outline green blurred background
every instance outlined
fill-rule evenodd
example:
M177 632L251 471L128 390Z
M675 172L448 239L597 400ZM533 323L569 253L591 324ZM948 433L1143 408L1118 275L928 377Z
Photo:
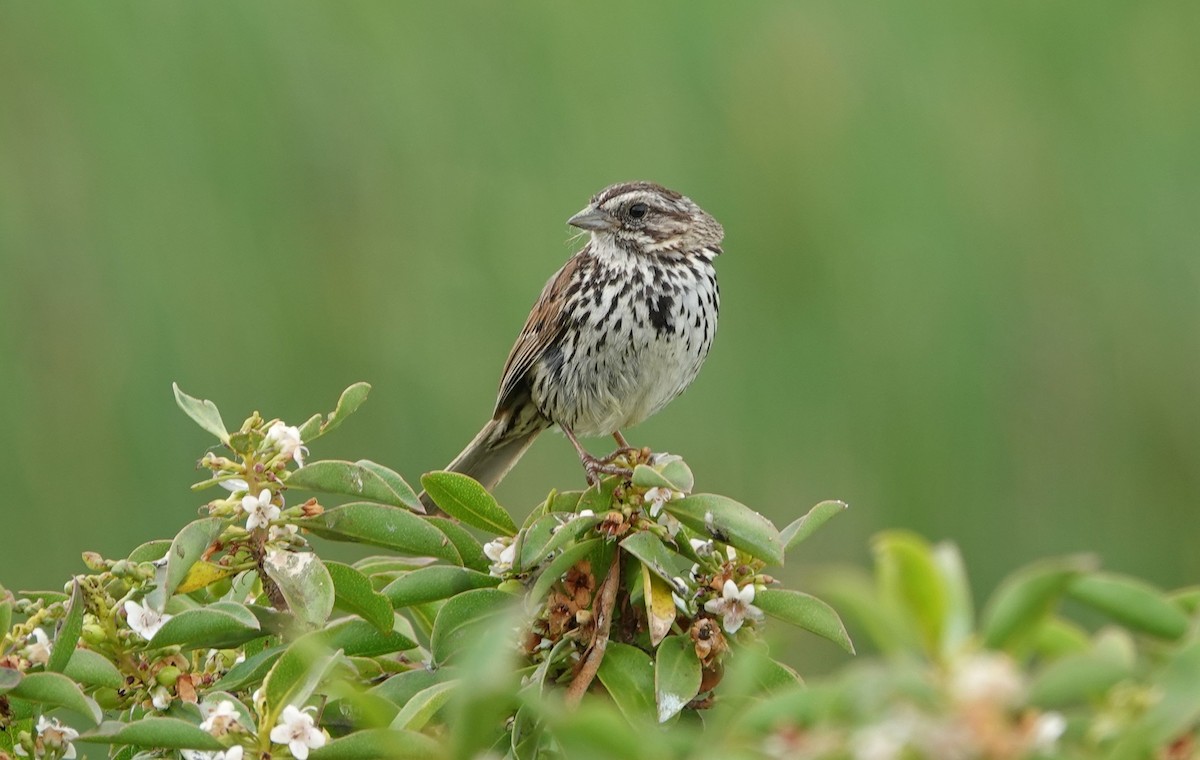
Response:
M578 5L548 1L516 4L8 3L0 6L0 450L4 519L0 581L12 587L57 587L89 548L116 556L147 539L172 535L205 499L187 490L209 439L174 407L169 383L218 403L233 426L254 408L297 424L357 379L375 384L368 406L312 455L376 459L416 479L449 460L489 416L503 359L542 283L572 251L565 219L608 182L651 178L691 195L726 226L722 326L706 368L688 394L630 435L635 442L686 455L702 489L733 495L783 524L822 498L844 498L853 509L829 526L786 573L803 586L811 568L830 562L866 563L872 533L897 525L961 543L977 589L989 589L1015 564L1043 555L1094 549L1108 567L1172 586L1200 580L1200 13L1197 3L1002 3L682 2ZM498 494L521 511L553 487L579 486L583 477L565 439L545 436Z

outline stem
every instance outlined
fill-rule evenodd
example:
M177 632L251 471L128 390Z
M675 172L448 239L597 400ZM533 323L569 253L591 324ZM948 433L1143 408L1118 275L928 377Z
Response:
M594 679L603 658L608 643L620 574L621 552L619 546L615 551L611 566L597 597L596 608L596 630L592 641L579 670L568 687L565 698L568 707L576 707Z

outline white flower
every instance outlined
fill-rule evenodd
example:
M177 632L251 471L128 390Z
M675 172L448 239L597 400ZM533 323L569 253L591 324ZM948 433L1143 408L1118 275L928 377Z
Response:
M324 746L326 739L324 733L315 726L314 718L310 713L303 711L292 705L288 705L284 710L280 720L270 733L271 742L281 744L287 744L290 751L297 760L306 760L310 750Z
M76 751L71 742L79 736L78 732L54 719L42 715L36 725L36 735L35 739L40 756L44 753L71 760L76 757ZM18 744L14 749L15 753L20 756L27 756L27 752Z
M215 707L210 703L201 707L207 716L199 726L202 730L207 731L215 736L220 736L227 732L232 725L238 722L239 715L232 700L221 700Z
M239 478L232 478L224 480L218 482L220 486L232 492L244 491L248 491L249 487L247 482L243 479ZM217 475L225 474L223 471Z
M723 627L730 634L736 633L740 628L747 617L755 621L762 620L763 612L752 604L755 597L755 588L753 584L749 584L739 589L732 579L727 579L724 584L721 597L709 600L705 603L704 607L707 612L720 615L723 620Z
M257 497L246 495L241 501L241 509L248 514L247 525L247 530L252 531L258 528L267 526L270 521L276 519L280 516L280 508L271 503L272 494L269 490L263 488Z
M649 505L649 513L652 518L657 518L665 503L671 500L677 499L683 497L682 493L668 488L658 487L652 487L646 491L643 497L644 503Z
M235 745L226 750L217 752L210 752L194 750L181 750L181 754L184 760L243 760L244 752L244 748L239 745Z
M31 634L33 641L27 643L26 647L22 650L22 655L33 664L38 665L46 665L52 652L52 644L49 638L43 629L39 627L33 630Z
M172 695L166 687L159 685L151 693L152 703L155 709L161 711L166 709L170 704L173 699Z
M300 468L304 466L303 458L308 452L301 439L299 429L294 426L288 426L281 421L277 421L267 430L266 441L275 445L283 456L292 458Z
M149 641L172 616L158 611L133 601L126 601L124 607L129 627L143 639Z
M1034 725L1032 735L1032 747L1036 750L1046 752L1053 750L1057 744L1058 740L1066 730L1067 726L1066 720L1062 714L1055 712L1047 712L1039 716Z
M694 538L689 538L689 544L697 555L703 557L711 555L715 549L712 539L705 540Z
M275 541L282 540L287 540L298 533L299 527L293 524L284 524L282 525L273 525L269 527L268 536L269 540Z
M737 550L732 546L727 544L726 549L726 554L729 562L737 562Z
M999 653L977 653L957 662L950 676L949 689L952 696L959 702L986 702L1005 707L1016 706L1024 697L1024 684L1021 674L1011 658Z
M510 537L500 537L484 545L483 550L485 554L493 563L490 569L490 574L498 577L510 570L515 559L515 545Z

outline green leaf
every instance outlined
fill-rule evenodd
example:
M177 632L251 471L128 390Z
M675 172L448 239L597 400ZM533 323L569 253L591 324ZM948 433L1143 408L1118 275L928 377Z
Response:
M188 749L218 751L223 749L223 745L207 732L186 721L175 718L159 717L144 717L130 723L106 721L95 729L80 735L76 741L95 743L128 745L158 749Z
M450 699L453 689L459 686L460 682L456 680L451 680L434 684L416 693L405 704L393 720L390 727L394 730L401 730L420 731Z
M328 571L316 554L309 552L269 551L261 565L267 575L276 585L286 601L290 612L301 622L312 629L324 625L333 609L335 594L333 581Z
M769 563L782 565L784 561L783 545L778 532L769 520L744 505L726 497L712 494L698 494L666 502L664 508L683 523L697 532L706 533L716 539L733 546Z
M149 596L153 599L151 603L156 609L160 609L185 579L190 569L203 555L208 548L221 534L227 523L222 518L210 517L194 521L185 526L174 538L166 555L167 559L164 587L159 591L152 592Z
M1023 638L1037 630L1071 582L1081 574L1094 568L1095 560L1087 554L1041 561L1028 565L1016 571L1004 580L992 596L985 610L981 627L985 647L992 649L1002 649L1020 642Z
M955 544L943 542L933 546L933 558L944 585L946 605L941 636L941 655L950 656L959 651L972 636L975 628L974 611L969 582L961 554Z
M364 403L371 389L370 384L363 382L358 382L345 389L340 396L334 410L322 421L320 414L315 415L303 424L300 429L300 437L306 444L333 430Z
M413 571L400 576L382 590L382 594L389 603L389 614L392 607L399 608L447 598L471 589L495 587L500 582L499 578L465 568L444 566L432 566Z
M370 689L369 693L386 699L401 707L407 703L418 693L436 684L447 680L450 670L444 669L436 670L418 669L397 674Z
M655 660L655 693L659 723L665 722L677 714L698 695L701 682L701 664L695 653L695 644L688 635L674 635L666 638L659 644Z
M72 653L70 660L63 671L63 675L85 687L98 687L121 688L125 686L125 678L111 661L102 655L91 650L77 647Z
M633 533L620 542L621 546L640 561L652 572L673 588L675 584L674 578L679 574L677 566L678 562L674 553L666 547L658 537L647 531L639 531Z
M13 603L11 599L0 600L0 631L7 632L11 628L11 624L13 608ZM0 594L4 593L3 587L0 587Z
M461 559L454 560L455 564L479 571L487 572L490 562L484 553L480 542L456 521L443 517L428 517L425 521L443 533L453 546Z
M798 591L765 589L757 592L753 603L767 614L803 628L837 644L850 654L855 654L854 647L836 611L820 599Z
M351 566L336 562L324 561L325 566L332 580L334 586L336 606L360 616L382 632L390 632L394 624L393 607L386 596L374 590L369 578Z
M274 725L280 713L289 704L299 706L305 703L336 665L344 659L341 653L336 651L331 652L325 644L325 632L319 631L302 636L293 642L276 661L264 680L263 689L268 709L262 725Z
M290 474L286 480L289 488L350 496L422 513L424 510L412 489L399 474L368 460L353 462L338 460L323 460L310 463Z
M70 661L77 645L83 626L85 607L82 589L77 578L72 581L71 601L68 603L67 614L54 636L54 641L49 658L46 665L46 670L52 672L62 672Z
M215 689L233 692L246 690L248 686L260 683L285 650L284 646L276 646L264 650L235 665L214 685Z
M127 559L132 563L151 562L155 562L165 557L171 547L172 541L168 539L158 539L143 543L133 550Z
M610 641L598 669L597 676L622 713L632 724L656 722L658 713L655 700L655 668L650 656L635 646Z
M377 628L363 620L351 617L330 624L324 632L324 640L329 649L342 649L347 656L371 657L400 652L417 648L416 642L393 630L381 633Z
M1074 578L1067 589L1067 595L1108 615L1118 622L1136 631L1167 639L1177 639L1187 632L1189 622L1188 617L1159 590L1144 582L1131 577L1108 573L1094 573Z
M878 535L872 543L881 590L914 620L921 634L923 644L928 655L935 657L942 651L942 636L948 608L947 590L930 545L924 538L907 531L889 531Z
M483 486L469 476L449 471L433 471L422 476L421 483L427 493L444 512L466 524L497 535L514 536L518 530L512 518Z
M434 739L418 732L389 729L366 729L334 740L325 746L310 753L311 760L376 760L380 758L404 758L408 760L435 760L446 757L446 753Z
M527 568L531 570L569 545L574 543L582 536L590 531L603 520L603 516L593 515L589 516L565 515L566 521L556 531L552 531L551 537L531 559L535 560Z
M177 404L184 412L204 430L214 435L223 443L229 443L229 435L221 418L219 411L214 403L208 400L201 400L190 396L182 391L176 382L172 386Z
M207 606L191 609L175 615L163 624L150 642L153 647L179 646L184 650L203 648L223 649L233 647L264 635L258 620L245 606L232 602L217 602Z
M0 667L0 695L6 694L19 685L23 677L21 672L15 669L6 667Z
M1052 662L1033 680L1030 689L1029 700L1031 704L1046 709L1058 709L1100 698L1114 685L1134 674L1129 664L1113 657L1091 652L1068 655Z
M535 607L543 603L552 586L578 562L592 552L600 548L603 543L603 539L596 538L580 542L566 549L547 565L538 576L526 598L526 606Z
M497 589L486 588L466 591L446 601L437 614L430 641L430 649L435 663L440 667L477 644L477 636L488 629L491 622L505 614L515 602L512 595Z
M819 503L806 514L792 522L781 531L780 535L786 551L790 550L805 540L830 519L846 510L848 506L844 501L828 500Z
M1161 748L1193 731L1200 714L1200 653L1200 641L1192 641L1175 651L1155 675L1153 681L1156 700L1131 725L1124 727L1115 747L1107 757L1123 760L1155 756L1155 752L1149 750Z
M10 690L9 696L54 707L61 707L74 712L88 719L94 724L99 723L102 717L100 709L94 701L84 695L77 684L62 674L45 672L26 674L19 684Z
M545 549L552 536L557 535L554 529L562 527L564 515L560 514L547 514L542 516L523 529L516 538L516 547L515 554L517 559L513 567L514 572L523 572L545 561L550 554Z
M686 493L690 492L694 485L694 476L690 469L682 459L676 456L670 456L664 461L654 465L639 464L635 467L632 479L633 485L643 489L658 487Z
M411 555L436 557L458 564L461 560L457 551L442 531L407 510L366 502L354 502L329 509L320 515L300 521L297 523L317 535L334 540L349 541L374 545Z

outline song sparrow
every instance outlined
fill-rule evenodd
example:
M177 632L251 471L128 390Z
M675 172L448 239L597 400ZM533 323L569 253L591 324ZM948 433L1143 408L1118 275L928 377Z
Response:
M713 261L721 252L722 226L686 196L647 181L615 184L601 191L567 223L590 233L590 241L546 283L506 361L493 418L445 469L470 475L490 490L503 478L540 432L556 423L573 444L592 483L600 472L625 472L612 463L616 455L600 459L588 453L578 438L612 434L622 452L630 449L620 431L653 415L691 385L710 349L717 325L719 296Z

